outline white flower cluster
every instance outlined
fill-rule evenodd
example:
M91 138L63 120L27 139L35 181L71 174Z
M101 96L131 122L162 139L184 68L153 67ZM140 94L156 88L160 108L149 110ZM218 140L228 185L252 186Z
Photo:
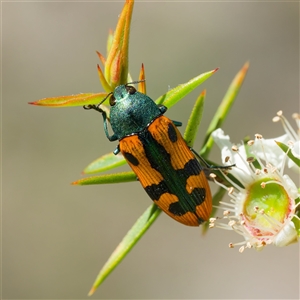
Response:
M241 243L230 243L229 247L240 246L240 253L246 248L254 248L258 250L269 244L277 246L286 246L298 240L299 226L299 219L297 212L300 195L296 185L284 171L286 165L293 170L299 173L300 149L299 129L300 123L300 118L298 114L293 115L297 122L298 128L298 134L279 111L273 121L282 121L286 134L282 136L270 139L265 139L259 134L255 134L255 140L251 140L245 145L232 145L229 136L224 134L222 130L218 129L211 134L214 140L221 150L222 160L229 164L235 164L230 173L239 183L230 179L227 175L223 174L232 187L228 187L214 180L217 184L227 189L230 197L230 202L220 202L220 208L224 209L223 217L210 219L210 227L217 227L234 231L245 237ZM284 152L279 146L278 142L286 146L288 151ZM289 158L290 153L294 159Z

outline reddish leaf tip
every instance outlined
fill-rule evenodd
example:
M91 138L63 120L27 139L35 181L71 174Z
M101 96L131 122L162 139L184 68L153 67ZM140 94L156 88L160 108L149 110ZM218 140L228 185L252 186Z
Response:
M96 53L100 60L101 60L101 62L104 57L100 52L96 50Z
M205 96L206 94L206 89L205 89L201 92L201 96Z
M250 63L248 60L244 65L242 69L244 70L242 71L247 71L250 65Z
M219 66L217 69L216 67L213 71L213 73L217 72L219 70Z
M249 62L250 61L246 62L236 76L234 80L236 81L236 84L240 86L242 84L247 73L249 68Z
M95 287L92 287L88 294L88 296L92 296L94 293L96 289Z
M104 67L105 65L106 59L105 58L100 52L96 50L96 53L98 57L103 65Z

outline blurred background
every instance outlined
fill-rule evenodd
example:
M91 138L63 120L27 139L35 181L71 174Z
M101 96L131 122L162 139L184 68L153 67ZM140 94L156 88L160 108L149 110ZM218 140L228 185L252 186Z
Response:
M2 7L2 148L3 152L2 219L2 297L8 299L74 299L85 298L100 269L131 226L152 202L138 183L97 186L71 187L70 183L82 177L81 172L91 161L115 149L117 143L110 143L104 135L101 115L78 108L50 108L29 106L28 102L46 97L103 91L98 80L96 65L98 60L95 50L106 53L106 41L109 28L114 29L124 2L3 2ZM245 82L223 128L233 142L239 143L245 136L261 133L266 139L284 134L280 123L272 124L272 118L280 108L290 120L292 112L299 112L299 3L285 2L165 2L137 1L134 8L130 41L130 67L132 78L137 80L141 63L145 64L148 96L155 99L169 89L202 73L220 67L219 71L183 101L167 112L169 118L186 123L195 99L203 89L207 89L207 96L201 128L195 148L200 149L203 135L229 84L246 61L250 61L250 68ZM163 213L122 263L105 281L92 298L97 299L161 299L165 298L192 299L299 299L299 245L293 245L285 248L267 247L261 252L248 250L241 254L235 249L228 249L228 243L243 240L238 235L217 229L211 230L203 237L199 228L184 227ZM210 158L220 164L220 152L215 148Z

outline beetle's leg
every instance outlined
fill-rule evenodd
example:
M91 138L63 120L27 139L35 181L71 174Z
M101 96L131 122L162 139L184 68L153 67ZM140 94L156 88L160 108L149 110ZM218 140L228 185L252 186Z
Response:
M161 104L157 105L161 113L162 114L163 114L167 111L167 107ZM177 127L178 127L182 126L182 122L172 120L173 124Z
M93 109L101 113L103 118L104 127L104 131L109 141L114 141L118 139L116 135L115 134L109 135L108 128L107 122L108 123L106 112L101 109L100 105L86 105L82 107L87 110L92 109Z
M103 118L104 131L106 135L106 137L107 137L109 141L116 141L118 139L116 135L115 134L109 135L108 128L108 124L107 126L108 122L106 112L102 110L102 113L101 111ZM117 149L113 152L116 154L120 152L119 151L116 153L115 152Z
M208 164L203 157L202 157L192 148L189 149L194 153L194 154L204 165L207 169L230 169L230 168L235 166L235 164L234 164L227 166L216 166Z
M178 127L182 126L182 122L177 121L173 120L172 119L173 124L177 127Z
M162 114L163 114L167 111L167 107L161 104L157 105L161 113Z
M115 156L116 155L119 153L120 153L120 149L119 144L113 152Z

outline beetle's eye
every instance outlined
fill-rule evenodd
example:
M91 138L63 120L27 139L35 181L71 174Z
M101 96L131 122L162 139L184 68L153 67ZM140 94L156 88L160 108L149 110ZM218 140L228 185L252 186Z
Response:
M114 95L112 94L109 99L110 106L114 106L116 102L115 99Z
M133 86L126 86L126 89L128 93L132 95L133 94L137 91L136 90Z

